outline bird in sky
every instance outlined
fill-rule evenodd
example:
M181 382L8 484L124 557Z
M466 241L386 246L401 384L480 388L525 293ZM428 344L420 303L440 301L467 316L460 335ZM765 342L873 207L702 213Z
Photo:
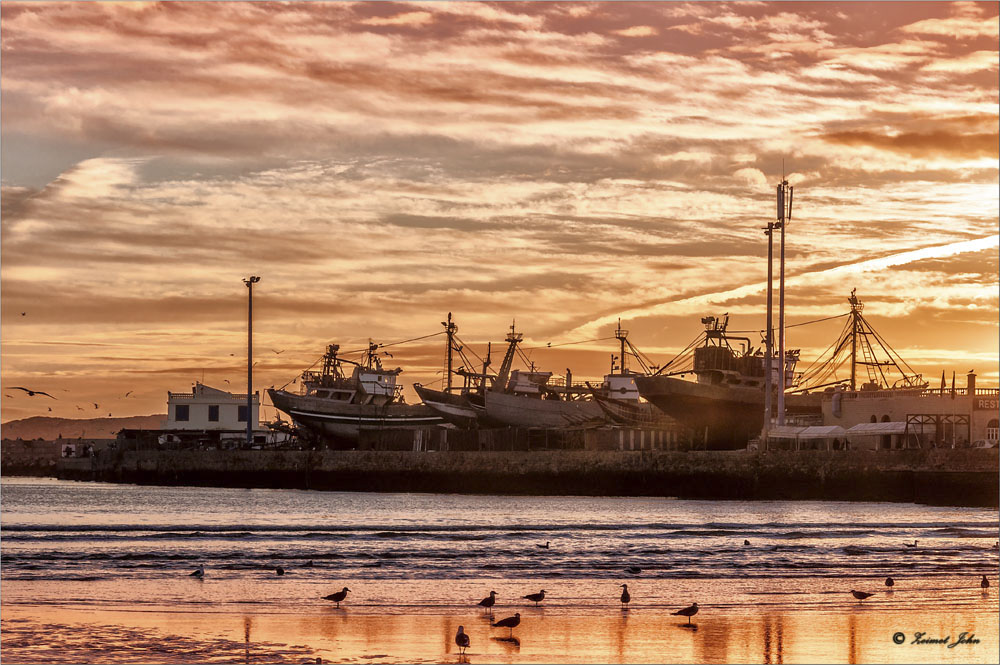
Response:
M679 616L685 616L688 620L687 624L690 625L690 618L699 612L698 603L695 602L690 606L672 613L672 615Z
M272 349L272 351L276 354L280 354L284 352L286 350L276 350Z
M131 391L126 392L124 396L126 398L131 394L132 394L133 391L129 390Z
M538 593L525 595L521 598L534 602L536 607L538 606L539 602L543 601L545 597L545 590L543 589Z
M489 596L481 600L478 605L482 607L487 611L491 611L491 609L495 603L496 599L496 591L490 591Z
M13 395L7 394L4 395L7 397L13 399Z
M862 592L860 591L851 590L851 593L859 602L870 597L874 595L873 593Z
M627 609L627 607L630 602L631 598L630 594L628 590L627 584L621 584L622 592L620 598L621 603L623 609Z
M224 382L228 384L231 382L227 379L224 379Z
M26 316L26 312L21 312L21 316Z
M469 635L464 632L464 626L459 625L455 638L455 643L460 649L460 654L464 654L466 649L470 646L471 643Z
M505 618L501 620L491 624L494 627L509 627L509 637L512 637L512 632L513 628L518 626L520 622L520 614L516 612L514 616Z
M48 412L52 412L52 408L50 407L48 407Z
M76 405L77 410L83 411L84 409L78 405Z
M99 404L97 403L93 403L94 407L95 410L99 409Z
M109 412L108 415L108 417L112 417L112 413Z
M345 586L341 591L336 592L323 597L323 599L329 600L334 602L337 604L337 608L339 608L339 603L345 600L347 593L351 590Z
M30 396L41 395L49 397L53 399L58 399L51 395L46 392L42 391L33 390L22 387L11 387L11 389L22 390Z

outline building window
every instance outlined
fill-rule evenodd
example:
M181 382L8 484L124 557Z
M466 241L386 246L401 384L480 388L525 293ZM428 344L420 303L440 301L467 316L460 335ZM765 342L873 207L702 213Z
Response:
M872 415L869 422L874 423L878 422L877 417L876 415Z
M213 422L219 422L219 405L208 405L208 421Z
M993 419L988 422L986 432L986 438L991 441L997 441L1000 436L1000 420L996 419Z
M175 405L175 420L185 422L189 421L189 405Z
M248 416L247 406L241 404L238 408L238 422L247 422Z

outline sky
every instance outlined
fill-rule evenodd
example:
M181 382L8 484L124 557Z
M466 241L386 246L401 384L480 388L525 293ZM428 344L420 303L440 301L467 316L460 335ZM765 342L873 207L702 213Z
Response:
M581 378L602 376L610 366L618 317L637 347L662 364L699 335L701 316L729 314L733 330L764 329L767 243L761 229L775 217L775 188L784 176L794 187L793 216L786 233L786 320L795 324L843 314L856 287L870 322L912 367L937 385L941 373L977 371L980 385L998 384L998 4L965 2L511 3L415 2L340 3L4 2L0 8L2 235L0 239L0 415L3 421L30 416L107 417L165 412L166 391L187 392L195 381L242 392L246 385L246 276L262 277L254 288L255 390L288 383L336 341L345 351L430 335L452 311L465 347L482 355L489 340L497 363L512 321L537 368ZM400 381L441 384L445 340L440 336L386 348L385 364L404 368ZM788 329L788 347L801 349L804 370L837 338L843 318ZM12 386L48 391L56 398L30 397Z

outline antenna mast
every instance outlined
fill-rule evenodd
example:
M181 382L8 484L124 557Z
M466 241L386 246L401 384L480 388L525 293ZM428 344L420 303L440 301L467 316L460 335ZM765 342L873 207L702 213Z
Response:
M788 183L784 175L784 162L782 182L777 187L777 226L780 230L779 287L779 360L778 364L780 377L779 382L777 414L778 425L784 425L785 419L785 390L787 386L786 375L786 357L784 327L784 295L785 273L785 230L792 217L792 208L793 188Z

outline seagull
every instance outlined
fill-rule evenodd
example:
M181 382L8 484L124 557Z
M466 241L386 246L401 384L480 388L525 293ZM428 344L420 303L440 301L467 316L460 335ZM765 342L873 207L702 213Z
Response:
M642 569L636 566L630 566L625 569L625 571L631 574L638 574L642 572Z
M97 403L93 403L94 405L95 410L99 409L99 404Z
M77 410L83 411L84 409L78 405L76 406Z
M188 576L193 576L200 579L203 578L205 573L203 565L199 565L197 569Z
M337 608L339 608L339 603L345 600L346 596L350 589L345 587L340 591L323 597L323 599L329 600L337 603Z
M904 543L906 547L914 548L917 547L917 540L913 540L915 541L911 544L909 543Z
M983 575L980 584L981 588L985 590L989 588L990 584L989 580L987 579L986 575Z
M26 316L26 312L21 312L21 316Z
M491 624L494 627L508 627L510 631L508 636L512 638L512 632L513 628L518 626L520 622L520 613L515 613L514 617L508 617L506 618Z
M281 576L285 575L285 570L280 566L275 569L275 571L276 575Z
M745 539L743 543L744 546L749 546L750 544L749 540Z
M894 586L894 581L892 577L887 577L885 581L885 586L890 587L890 588Z
M227 379L224 379L224 382L228 384L231 382Z
M546 541L545 545L540 544L536 544L536 547L543 549L549 549L550 547L550 541Z
M545 591L543 588L539 593L533 594L529 594L521 598L534 602L537 608L539 602L543 601L545 597Z
M272 349L272 351L276 354L280 354L284 352L286 350L280 350L280 351Z
M52 410L52 408L50 407L48 407L48 411L51 412Z
M464 626L459 625L455 638L455 643L460 649L460 653L464 654L465 650L470 646L470 636L464 632Z
M133 391L129 390L131 391L126 392L124 396L126 399Z
M672 613L672 615L679 616L684 616L688 618L687 624L690 625L690 618L698 613L699 609L696 602L690 606Z
M631 598L630 594L628 590L627 584L622 584L621 587L623 589L621 595L620 600L622 604L622 609L627 609L627 606L630 602Z
M13 395L7 394L5 394L6 397L11 398L13 399Z
M32 390L22 387L11 387L11 389L15 389L24 391L30 396L41 395L49 397L53 399L58 399L43 391Z
M492 611L491 609L495 603L496 595L496 591L490 591L489 596L479 601L478 605L484 607L488 611Z
M874 595L873 593L862 592L860 591L851 590L851 593L859 602L870 597Z

